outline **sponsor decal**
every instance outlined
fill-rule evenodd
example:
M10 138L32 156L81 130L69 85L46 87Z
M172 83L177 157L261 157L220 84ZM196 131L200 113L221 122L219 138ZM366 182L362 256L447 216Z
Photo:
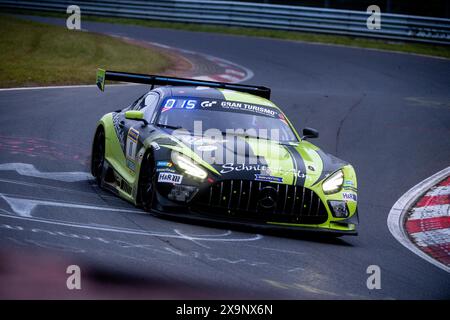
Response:
M172 167L173 165L173 163L169 161L157 161L157 167Z
M201 107L206 108L212 107L213 106L217 104L217 101L212 101L206 100L200 103Z
M137 142L139 135L139 131L135 130L137 129L131 128L130 128L128 132L128 138L132 139L136 142Z
M197 100L189 99L177 99L169 98L171 99L167 99L163 107L161 112L165 112L174 108L175 109L185 109L189 110L190 109L194 109L196 106L198 101ZM181 91L179 91L179 93L184 93Z
M343 192L342 195L343 196L343 200L352 201L356 202L357 200L357 195L354 193Z
M230 163L226 164L223 164L220 173L225 174L236 171L236 172L245 171L258 171L266 173L275 174L287 173L291 173L295 175L299 178L306 178L306 174L299 170L293 169L286 169L278 167L270 168L266 165L261 165L259 164L253 165L237 164Z
M136 166L135 162L128 159L126 160L127 166L127 167L133 171L135 171L136 167Z
M139 135L139 131L135 130L134 128L130 128L127 136L126 151L127 167L133 171L135 171L136 166L135 164L136 160L137 146Z
M160 172L158 178L158 182L165 183L181 184L183 177L182 175L165 172Z
M126 133L120 126L121 118L121 114L116 112L112 114L112 118L113 124L115 130L121 146L122 150L125 150L125 138Z
M354 184L352 180L345 180L344 183L344 185L353 186Z
M221 105L222 108L236 110L251 112L260 114L272 117L274 117L277 113L275 110L270 108L241 102L229 101L222 101L220 105Z
M214 110L221 111L228 110L244 112L249 113L255 113L275 118L275 117L279 117L280 120L287 122L284 116L280 116L278 111L275 109L267 106L255 105L254 104L236 101L216 100L209 100L182 98L168 98L162 105L161 113L174 109L190 110L199 108L199 106L203 109L210 108Z
M311 165L309 165L308 168L309 170L314 171L315 171L315 168Z
M174 173L178 172L173 168L165 167L158 167L160 168L156 168L156 172L165 172Z
M350 186L348 186L344 185L343 188L345 190L354 191L352 192L357 192L357 188Z
M268 175L259 174L255 174L255 180L259 181L272 182L281 183L283 182L283 178L281 177L272 176Z

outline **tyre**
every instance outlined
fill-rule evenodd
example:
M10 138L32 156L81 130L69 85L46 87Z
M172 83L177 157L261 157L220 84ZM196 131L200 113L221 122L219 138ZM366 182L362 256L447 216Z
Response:
M138 198L140 203L142 207L145 211L150 212L154 207L156 199L155 180L155 167L153 157L150 152L145 155L141 166L138 190Z
M105 157L105 136L104 131L101 127L100 129L98 129L94 139L93 149L92 151L91 170L92 174L96 179L99 186L101 186Z

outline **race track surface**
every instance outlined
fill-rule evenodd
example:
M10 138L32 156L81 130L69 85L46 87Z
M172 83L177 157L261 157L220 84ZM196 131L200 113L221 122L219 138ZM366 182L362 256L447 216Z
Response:
M360 225L358 237L345 237L333 240L316 237L257 233L253 230L231 230L167 220L148 215L97 187L88 175L91 140L96 122L103 114L122 107L147 90L146 86L109 86L103 94L95 88L80 88L10 91L0 91L0 235L3 251L55 255L68 254L79 266L93 265L120 273L161 280L170 288L198 288L195 292L169 293L168 297L258 298L393 299L450 299L450 276L406 249L392 237L385 222L389 211L398 198L412 186L450 164L450 60L351 48L264 39L97 23L82 21L82 27L90 31L121 35L212 55L232 61L252 70L255 76L246 83L272 87L273 101L283 108L298 129L308 126L319 129L320 138L314 141L320 148L354 164L358 177ZM369 290L366 285L368 265L378 265L381 269L381 290ZM64 25L64 20L34 17L33 19Z

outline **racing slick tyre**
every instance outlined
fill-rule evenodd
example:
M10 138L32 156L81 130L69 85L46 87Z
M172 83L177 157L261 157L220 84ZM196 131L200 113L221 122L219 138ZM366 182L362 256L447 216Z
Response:
M154 206L154 202L156 201L155 181L155 177L156 169L154 163L152 152L148 152L142 161L138 190L138 198L140 203L142 207L145 211L150 212Z
M91 167L91 174L95 177L98 184L101 188L102 182L102 178L104 166L105 156L105 134L103 129L99 128L95 136L94 141L92 154Z

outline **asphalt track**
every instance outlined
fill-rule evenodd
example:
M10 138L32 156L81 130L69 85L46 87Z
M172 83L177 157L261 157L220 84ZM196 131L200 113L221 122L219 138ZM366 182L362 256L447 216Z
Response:
M96 23L83 21L83 27L91 31L116 34L209 54L243 65L254 72L254 77L246 82L272 87L274 101L283 108L297 128L314 127L321 133L316 145L354 164L358 178L360 223L359 236L328 240L317 237L256 234L254 230L230 230L166 220L147 215L96 187L83 173L87 171L91 139L96 121L102 114L124 106L145 90L144 86L110 86L103 94L95 88L56 89L0 92L0 132L1 138L0 169L0 234L2 248L20 252L44 252L48 254L69 254L81 267L94 264L119 272L160 279L174 288L180 284L204 290L205 296L242 298L409 299L450 299L450 275L405 249L390 233L386 221L389 211L398 198L413 185L450 165L450 60L342 47L263 39ZM366 285L368 265L378 265L381 269L381 290L369 290ZM71 175L73 181L61 181L61 175L47 174L53 172L79 172ZM64 25L64 20L33 17L38 20ZM1 166L8 163L24 163L19 165Z

